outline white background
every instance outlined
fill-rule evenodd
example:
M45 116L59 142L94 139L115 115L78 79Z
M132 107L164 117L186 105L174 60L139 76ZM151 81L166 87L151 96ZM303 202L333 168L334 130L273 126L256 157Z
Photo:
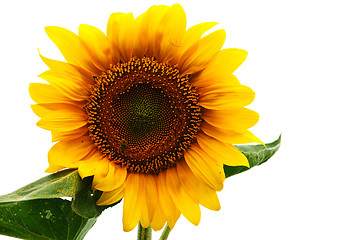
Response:
M224 189L219 195L222 207L218 213L202 208L202 220L197 228L182 217L170 235L170 239L234 239L254 240L275 239L281 240L298 239L361 239L361 206L360 185L361 181L360 128L361 33L360 29L361 17L358 1L306 0L301 1L277 0L221 1L179 0L187 13L188 27L204 21L216 21L228 32L225 47L243 48L249 52L248 58L236 73L242 83L251 87L256 93L256 99L249 107L260 113L260 122L251 130L265 142L274 141L282 131L283 141L280 151L266 164L226 180ZM36 76L47 69L38 56L38 47L44 56L61 60L61 55L45 34L44 27L50 25L61 26L76 32L80 22L93 25L105 31L108 17L113 12L132 12L137 16L154 4L171 4L175 1L89 1L63 1L7 1L1 4L0 13L0 66L1 70L0 79L0 195L8 193L45 175L44 171L47 167L47 152L52 145L49 132L36 127L37 118L30 108L31 100L28 93L28 84L42 81ZM122 204L104 212L85 239L136 239L136 230L129 233L122 232ZM155 233L154 240L161 234ZM9 239L1 235L0 239Z

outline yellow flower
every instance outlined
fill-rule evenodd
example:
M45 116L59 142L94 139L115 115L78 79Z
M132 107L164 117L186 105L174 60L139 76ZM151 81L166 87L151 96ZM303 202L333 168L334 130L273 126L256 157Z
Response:
M204 33L217 24L212 22L201 23L186 30L186 17L182 7L177 4L170 6L154 6L135 19L132 14L115 13L110 16L107 27L106 35L97 28L87 25L79 25L79 36L61 27L47 27L46 31L50 39L57 45L67 62L61 62L40 56L50 69L39 76L50 84L31 83L29 89L32 98L37 104L32 106L34 112L41 118L36 125L52 132L52 141L57 142L48 153L49 167L46 171L51 173L66 168L77 168L82 178L94 175L92 188L103 191L97 205L108 205L123 199L123 226L125 231L131 231L139 221L144 228L151 225L154 230L162 229L166 221L172 229L181 214L195 225L199 224L201 214L199 204L211 210L220 210L220 204L216 192L222 190L225 177L222 165L237 166L249 166L248 160L232 145L259 141L248 129L258 122L258 114L244 107L254 100L254 92L248 87L241 85L233 73L246 58L248 52L238 49L221 49L225 40L225 30L219 30L202 37Z

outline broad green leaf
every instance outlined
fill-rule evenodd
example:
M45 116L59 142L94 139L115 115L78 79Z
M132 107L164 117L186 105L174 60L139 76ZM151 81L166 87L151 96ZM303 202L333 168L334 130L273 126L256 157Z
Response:
M97 218L92 218L90 219L81 217L72 210L71 202L63 199L39 199L35 200L30 200L15 202L0 202L0 234L23 239L40 240L58 239L59 240L81 240L95 223Z
M110 206L101 207L103 206L97 206L96 203L102 193L99 191L93 191L91 188L92 178L90 177L83 180L80 177L77 170L71 169L60 171L42 178L19 189L7 195L0 196L0 202L13 202L40 199L45 199L65 197L72 197L72 206L75 212L82 217L91 218L99 216L103 210Z
M43 199L65 197L70 197L74 198L76 193L80 190L84 188L84 184L81 179L77 171L73 169L69 169L60 171L42 178L19 189L11 193L6 195L0 196L0 202L3 201L11 202L12 201L20 201L38 199Z
M250 168L243 166L230 166L224 165L224 169L226 177L229 177L245 171L255 166L261 165L269 159L276 153L280 146L281 142L281 135L277 140L271 143L267 144L266 143L266 148L265 146L260 144L254 145L235 145L236 148L244 154L247 158L250 164Z
M46 176L11 193L6 195L0 196L0 234L26 239L82 239L88 231L95 223L96 219L108 206L97 206L96 203L102 192L92 190L91 185L92 181L92 177L81 179L77 171L68 169ZM62 197L71 197L72 201L60 199Z

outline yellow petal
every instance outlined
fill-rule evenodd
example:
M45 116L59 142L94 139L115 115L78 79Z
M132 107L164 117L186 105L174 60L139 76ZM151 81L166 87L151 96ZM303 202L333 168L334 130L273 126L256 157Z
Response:
M69 75L65 72L52 70L49 70L39 75L42 78L48 82L58 90L62 94L71 99L75 101L83 101L88 99L90 95L90 86L84 82L80 75Z
M239 80L237 78L234 74L229 74L218 77L208 78L204 78L200 77L200 74L196 74L198 75L191 76L190 80L192 84L196 87L198 93L201 94L207 93L213 91L222 87L229 88L229 87L233 87L237 88L240 84Z
M177 173L176 168L170 168L166 170L166 173L167 187L171 196L177 207L181 212L187 220L188 220L193 224L197 226L199 224L201 216L201 213L199 205L193 201L184 189L179 180Z
M84 47L88 52L95 66L100 70L105 71L109 69L111 64L115 64L117 62L113 62L113 56L110 48L110 44L108 39L102 31L95 27L84 24L79 25L79 38Z
M108 21L107 30L107 35L110 42L111 48L113 52L113 58L114 56L113 62L118 62L120 61L125 62L129 61L132 55L133 48L134 30L134 17L132 13L127 14L123 13L112 13Z
M226 35L225 31L222 29L209 34L195 43L185 51L183 55L182 55L178 64L180 68L180 72L183 74L191 74L202 70L207 67L209 63L213 58L217 52L221 49L225 40Z
M127 171L125 167L121 167L115 163L109 161L109 169L106 175L104 176L96 176L94 177L93 186L94 188L99 190L108 192L118 188L123 184L125 180L127 175Z
M195 143L191 147L187 149L184 156L188 166L189 166L192 171L197 178L201 179L204 183L208 184L213 190L219 191L223 189L223 183L225 179L224 171L223 169L223 165L219 163L219 162L212 158L199 147Z
M107 192L103 192L100 198L98 199L97 204L98 205L103 206L110 205L119 201L123 198L124 195L125 183L118 188L114 190Z
M101 190L95 187L98 185L101 185L101 182L108 176L109 170L109 159L108 159L104 157L99 161L95 162L97 163L93 165L95 167L92 169L93 175L92 188L94 189Z
M139 221L144 207L143 201L144 203L143 194L143 184L140 178L140 174L134 173L129 173L127 179L126 186L124 195L123 214L123 230L127 232L133 230Z
M158 199L160 208L165 217L170 228L172 229L179 218L180 216L180 212L176 206L170 195L169 191L167 187L166 175L166 171L161 171L158 176L157 181Z
M205 22L193 26L186 31L184 37L182 46L186 49L188 48L200 39L204 33L219 23L213 22Z
M180 53L183 37L185 33L186 25L186 16L182 6L178 4L173 4L169 9L165 15L164 15L159 24L164 28L164 34L162 40L160 44L160 50L158 45L155 49L156 50L158 46L159 51L159 55L158 57L160 62L167 62L172 59L176 64L180 56Z
M72 104L64 103L48 103L46 104L32 104L31 107L34 113L38 116L42 118L52 114L56 111L59 110L65 110L77 112L82 112L82 109Z
M61 170L67 168L63 166L51 165L49 163L49 167L44 171L47 173L53 173Z
M216 211L220 210L220 203L216 191L212 189L197 178L193 173L185 161L180 161L177 165L177 172L182 185L186 190L191 197L197 196L199 203L203 206L211 210L215 210Z
M177 163L177 167L176 167L179 180L182 186L191 198L195 203L199 204L200 200L199 193L199 182L189 168L185 161L182 160ZM189 170L190 172L186 171Z
M260 140L249 131L247 130L240 130L236 131L218 128L211 125L205 122L203 122L201 126L202 131L208 135L221 141L233 144L257 143L262 143L262 141Z
M218 193L207 185L202 183L200 183L199 191L200 199L200 204L205 207L211 210L218 211L222 208L221 207L217 194Z
M29 87L29 91L30 95L34 102L39 103L71 103L75 101L71 99L62 94L53 86L49 84L39 83L30 83Z
M77 167L77 162L83 159L87 155L95 148L93 144L88 137L82 137L76 140L66 141L62 141L57 143L49 150L48 157L49 164L52 165L63 166L68 168L72 168Z
M218 128L230 130L234 130L238 131L247 129L253 126L258 122L259 118L258 113L246 108L239 108L237 109L225 110L221 110L205 109L202 114L202 118L208 123Z
M224 75L231 74L243 63L246 58L248 53L245 50L232 48L227 48L229 49L224 49L218 52L212 60L207 66L200 74L200 77L205 78L218 78Z
M59 109L48 115L47 115L41 119L37 122L37 126L47 130L62 131L69 131L77 129L82 127L86 125L87 124L87 120L84 112L82 111L77 111L66 109Z
M43 56L42 56L39 51L39 54L42 60L50 69L55 71L58 72L62 72L63 75L67 77L72 78L74 75L86 84L90 84L91 86L94 82L94 78L93 80L94 73L92 73L88 71L87 70L72 64L65 62L55 60L47 58Z
M249 167L249 163L247 158L238 150L231 144L222 142L218 140L203 133L198 133L197 138L199 146L213 158L217 160L223 164L225 164L229 166L245 166Z
M135 19L135 23L134 30L135 34L134 39L134 46L136 46L134 50L134 55L140 58L145 55L149 56L153 56L155 49L159 49L159 45L164 33L164 29L159 28L159 23L165 13L169 10L169 6L159 5L155 5L150 7L147 11Z
M51 131L52 137L52 142L65 141L73 140L80 137L87 135L88 135L88 128L87 126L83 126L83 127L74 130L68 131Z
M81 178L90 177L88 176L93 176L96 174L104 174L105 170L107 173L108 169L109 161L108 159L103 157L101 153L97 150L94 150L81 161L78 162L78 172Z
M212 90L208 92L201 94L198 102L201 106L209 109L222 110L227 110L240 108L245 106L249 104L254 100L255 94L250 88L239 84L240 85L226 86L221 86L217 89Z
M155 178L155 176L151 175L147 175L141 174L140 176L143 180L143 198L145 201L145 206L144 206L140 221L143 227L146 228L149 226L152 221L158 204L157 197L157 188Z
M45 28L45 30L49 37L56 45L66 60L66 61L70 63L83 68L95 74L99 74L101 71L97 68L93 64L89 55L81 44L78 36L74 33L66 29L60 27L54 26L50 26Z
M165 217L160 208L160 206L158 206L155 212L152 222L151 221L151 226L154 231L158 231L162 229L164 226L166 222L166 221Z

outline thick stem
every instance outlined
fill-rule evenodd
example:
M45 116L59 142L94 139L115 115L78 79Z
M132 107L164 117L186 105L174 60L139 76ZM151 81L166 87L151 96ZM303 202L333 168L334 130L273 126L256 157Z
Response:
M143 228L139 222L138 227L138 235L137 240L151 240L152 238L152 229L150 225L148 228Z
M171 229L170 228L167 223L166 225L161 236L159 240L166 240L168 237Z

